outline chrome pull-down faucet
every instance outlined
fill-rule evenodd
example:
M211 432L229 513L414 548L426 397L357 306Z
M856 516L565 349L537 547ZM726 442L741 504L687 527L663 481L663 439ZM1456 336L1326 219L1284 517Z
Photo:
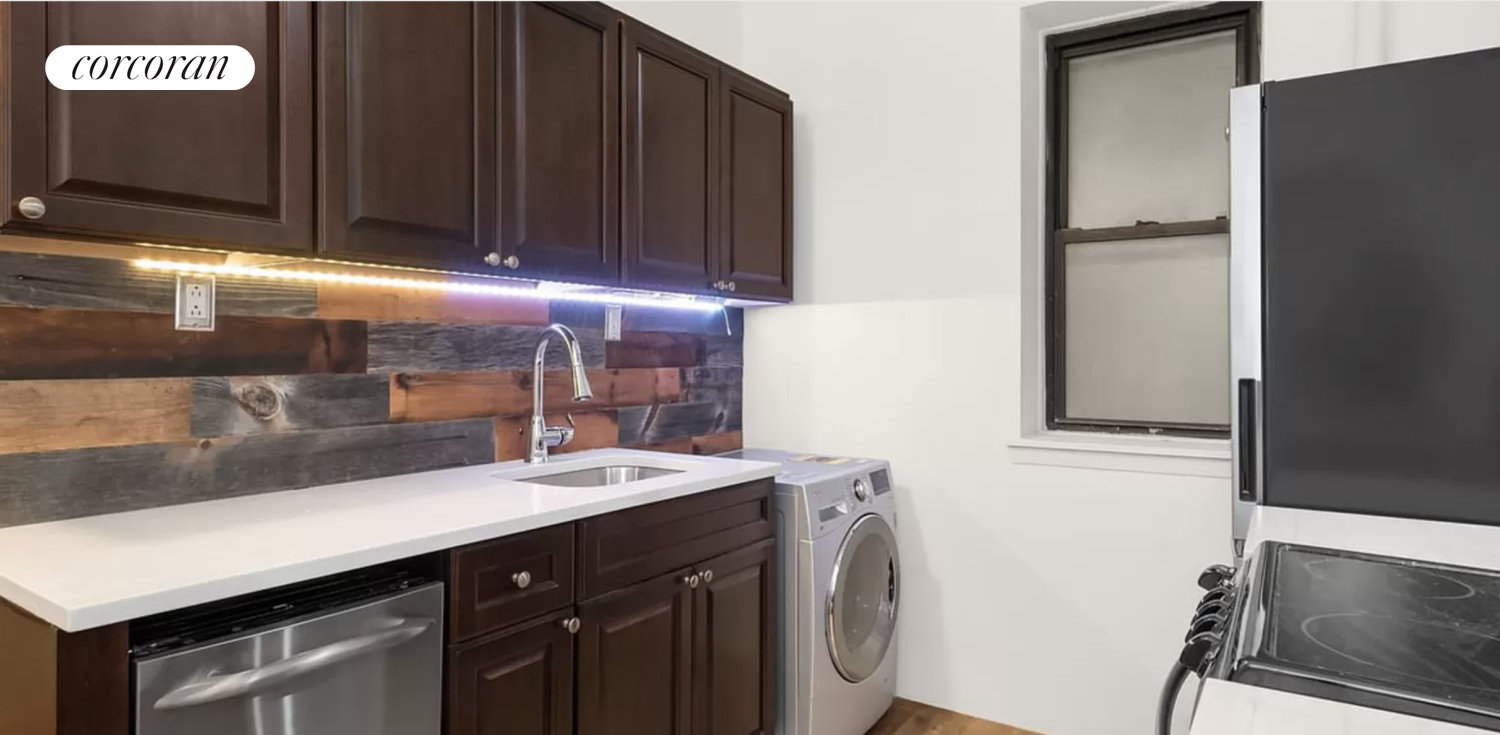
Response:
M590 400L593 396L587 377L576 335L567 327L560 324L552 324L543 330L538 337L535 348L533 371L533 411L528 439L528 449L527 462L534 464L547 462L549 448L567 444L574 437L573 419L568 415L569 427L547 427L543 416L544 394L544 368L545 352L554 333L561 338L568 355L573 386L573 402L584 402Z

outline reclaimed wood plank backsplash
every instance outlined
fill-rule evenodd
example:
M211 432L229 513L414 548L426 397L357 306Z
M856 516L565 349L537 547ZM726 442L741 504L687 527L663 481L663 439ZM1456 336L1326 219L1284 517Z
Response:
M219 278L216 332L178 332L172 326L174 275L141 270L120 258L62 255L0 251L0 527L521 458L531 406L533 344L541 326L554 322L570 325L579 336L595 399L573 404L561 349L549 350L545 413L554 424L571 411L578 431L565 452L620 445L709 455L741 447L743 317L739 310L713 314L625 308L621 342L603 340L604 309L599 305L243 278Z

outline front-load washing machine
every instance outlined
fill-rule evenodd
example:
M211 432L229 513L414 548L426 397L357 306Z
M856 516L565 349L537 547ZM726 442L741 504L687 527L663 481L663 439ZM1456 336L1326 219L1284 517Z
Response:
M864 735L891 706L896 684L895 634L900 600L900 564L895 532L895 506L889 466L885 461L746 448L724 456L779 463L783 466L776 479L776 519L780 589L778 631L783 653L778 664L778 735Z

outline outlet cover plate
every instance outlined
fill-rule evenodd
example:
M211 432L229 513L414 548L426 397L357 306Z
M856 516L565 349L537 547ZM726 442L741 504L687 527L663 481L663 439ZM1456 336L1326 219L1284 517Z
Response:
M194 331L213 331L215 327L216 297L216 277L209 275L185 275L179 274L176 281L175 326L177 330Z
M608 341L619 341L622 337L621 333L622 329L622 318L623 306L618 304L607 304L605 308L605 339Z

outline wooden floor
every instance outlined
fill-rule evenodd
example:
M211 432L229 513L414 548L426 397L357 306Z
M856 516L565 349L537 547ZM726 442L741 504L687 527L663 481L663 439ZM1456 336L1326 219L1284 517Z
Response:
M1038 735L1025 730L974 718L954 712L898 698L890 710L867 735Z

